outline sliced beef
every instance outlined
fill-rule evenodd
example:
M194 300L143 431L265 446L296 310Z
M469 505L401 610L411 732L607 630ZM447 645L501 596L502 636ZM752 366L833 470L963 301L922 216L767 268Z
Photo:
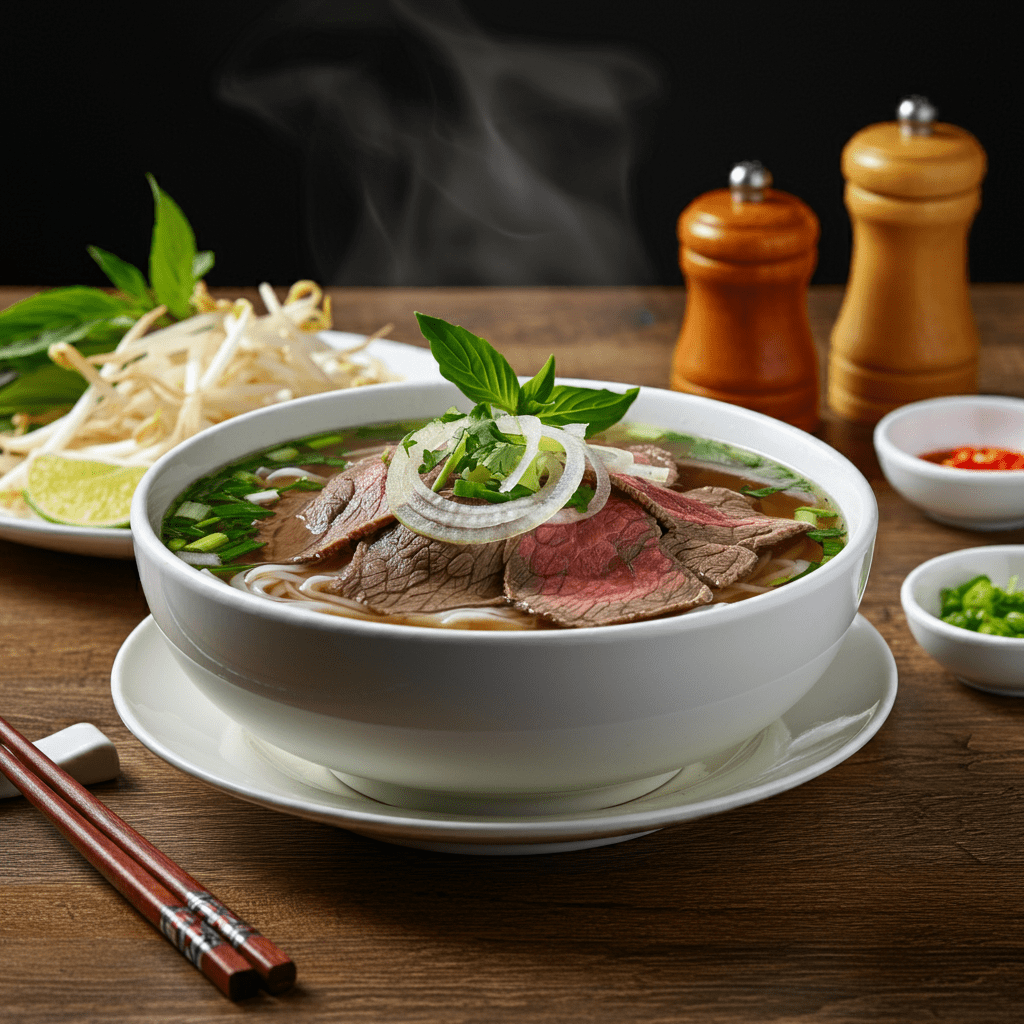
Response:
M329 589L341 596L362 602L378 613L413 613L436 612L459 607L478 607L503 604L504 541L475 545L455 545L431 539L413 532L399 522L386 528L376 536L359 542L351 560Z
M750 500L737 492L722 487L704 487L680 493L642 479L617 475L612 476L614 486L636 501L667 529L662 546L706 582L715 587L723 587L742 579L755 569L758 559L757 553L812 529L811 524L767 516L754 510Z
M262 521L257 539L270 541L261 554L265 560L287 563L318 562L338 554L347 553L358 540L395 521L384 494L388 466L376 455L362 459L335 476L293 516L277 515Z
M656 445L648 443L625 446L628 451L633 452L635 463L650 465L666 469L669 474L662 486L670 486L675 483L679 475L678 466L671 452Z
M597 626L634 621L681 611L713 600L709 589L662 547L662 532L654 518L635 503L613 492L603 510L589 519L563 526L540 526L532 532L509 540L506 552L505 593L508 600L524 611L534 613L565 627Z

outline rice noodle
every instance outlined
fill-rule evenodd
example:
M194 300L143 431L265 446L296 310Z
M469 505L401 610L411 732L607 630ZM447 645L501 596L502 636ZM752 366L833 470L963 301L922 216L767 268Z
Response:
M265 282L258 287L267 314L257 315L248 300L213 300L200 282L192 298L198 314L165 327L150 330L167 311L162 305L140 317L112 351L86 357L65 342L50 347L52 361L80 373L89 384L70 411L33 431L24 416L16 433L0 434L0 508L24 518L37 518L21 498L32 458L41 453L72 455L127 466L148 466L177 444L207 427L247 411L309 394L402 379L363 351L368 344L391 329L389 325L343 353L317 335L331 326L329 300L313 282L302 281L292 286L283 304Z

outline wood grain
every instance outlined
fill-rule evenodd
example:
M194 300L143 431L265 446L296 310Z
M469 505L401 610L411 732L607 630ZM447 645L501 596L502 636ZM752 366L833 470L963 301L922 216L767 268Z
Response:
M232 1006L195 975L24 800L0 802L0 1020L31 1024L67 1021L209 1022L253 1012L301 1022L445 1024L588 1021L813 1024L1018 1021L1023 1003L1024 701L983 695L957 683L915 645L899 608L898 587L911 567L942 551L984 543L1024 543L1024 531L974 535L931 523L896 497L882 478L871 450L870 431L827 416L819 435L853 459L870 480L880 504L881 529L862 611L888 641L899 666L900 690L892 715L874 740L835 770L770 800L623 844L570 854L514 858L479 858L427 853L388 845L240 802L177 771L146 750L119 722L108 691L116 649L148 611L132 563L81 558L0 542L0 712L32 739L79 721L92 721L117 743L124 769L119 780L94 787L102 800L296 959L300 970L297 990ZM682 288L346 291L334 293L336 324L362 332L393 321L393 338L416 343L413 309L456 320L497 343L520 372L534 372L552 350L564 374L664 386L685 301ZM1024 395L1024 287L986 285L972 293L982 339L982 390ZM841 299L841 289L812 289L810 319L822 355ZM0 304L26 292L0 289Z

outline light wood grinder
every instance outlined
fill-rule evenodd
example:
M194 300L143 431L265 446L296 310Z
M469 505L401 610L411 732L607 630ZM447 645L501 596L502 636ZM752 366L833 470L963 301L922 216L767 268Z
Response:
M852 222L853 242L849 279L840 312L831 336L828 373L828 404L839 416L870 425L900 405L928 398L977 392L978 336L970 304L967 262L969 229L980 203L980 183L987 167L984 150L970 133L952 125L935 122L935 110L925 97L913 96L900 102L896 121L872 125L853 135L842 152L842 170L846 180L845 201Z

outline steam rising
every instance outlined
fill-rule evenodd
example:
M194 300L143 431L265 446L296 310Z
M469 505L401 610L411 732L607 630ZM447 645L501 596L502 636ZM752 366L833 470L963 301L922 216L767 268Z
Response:
M240 45L221 81L221 97L260 116L303 146L306 156L306 196L309 239L321 281L339 285L566 285L639 284L652 280L652 272L631 217L629 192L638 111L656 97L658 83L654 73L629 54L613 49L493 38L471 22L454 0L316 0L286 4Z

